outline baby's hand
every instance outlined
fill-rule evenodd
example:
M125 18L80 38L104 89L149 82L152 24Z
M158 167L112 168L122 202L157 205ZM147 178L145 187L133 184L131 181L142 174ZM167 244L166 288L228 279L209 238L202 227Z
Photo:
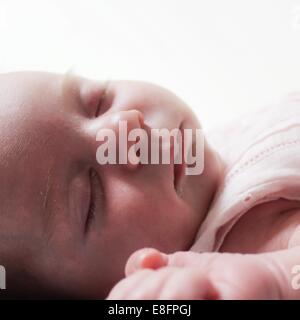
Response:
M158 270L144 269L138 271L126 278L120 281L112 290L107 298L112 300L135 299L151 300L172 299L178 300L183 299L216 299L217 297L211 282L196 269L198 268L190 268L168 267L168 266Z
M277 299L280 297L279 286L272 270L266 260L258 255L249 255L218 253L207 253L179 252L168 255L162 253L154 249L143 249L134 253L129 259L126 266L126 273L127 277L119 282L112 290L107 299Z

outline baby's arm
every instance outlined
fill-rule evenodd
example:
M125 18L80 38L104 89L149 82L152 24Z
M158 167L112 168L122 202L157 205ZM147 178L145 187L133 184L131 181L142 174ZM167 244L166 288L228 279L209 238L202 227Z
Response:
M126 267L127 277L115 286L108 297L110 299L300 299L300 276L291 272L299 270L295 266L300 265L300 246L289 249L270 253L262 254L199 253L187 252L179 252L168 255L163 254L153 249L145 249L138 251L131 256Z

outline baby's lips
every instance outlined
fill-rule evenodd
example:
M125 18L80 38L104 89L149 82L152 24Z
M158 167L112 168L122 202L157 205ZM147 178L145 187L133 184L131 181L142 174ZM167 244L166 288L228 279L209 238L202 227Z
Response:
M139 270L144 269L154 269L152 270L158 269L167 265L168 263L168 256L165 254L161 252L156 249L150 248L144 248L136 251L131 255L127 261L125 268L125 275L128 276L133 273Z

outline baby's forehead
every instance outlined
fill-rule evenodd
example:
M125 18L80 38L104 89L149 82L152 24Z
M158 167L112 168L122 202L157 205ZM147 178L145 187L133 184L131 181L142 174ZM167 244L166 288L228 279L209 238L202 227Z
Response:
M0 155L7 158L10 154L7 150L25 150L31 141L31 149L43 138L43 134L48 130L50 125L54 125L56 120L55 116L58 112L60 105L58 102L61 96L61 82L64 76L41 72L15 72L0 75L0 120L1 136L6 138L0 140Z
M38 71L22 71L18 72L14 72L2 74L0 76L0 91L2 86L5 86L5 82L7 87L14 91L14 95L18 93L18 91L22 92L24 91L29 94L34 92L35 90L39 90L43 91L43 94L49 94L55 89L62 89L68 84L74 83L78 81L79 77L73 74L69 73L62 74L46 72Z
M37 71L16 71L18 72L14 72L4 73L0 74L0 78L1 84L2 86L5 82L7 83L19 85L17 84L23 84L24 86L33 85L37 85L45 83L48 81L55 80L59 80L59 79L64 77L64 75L47 72Z

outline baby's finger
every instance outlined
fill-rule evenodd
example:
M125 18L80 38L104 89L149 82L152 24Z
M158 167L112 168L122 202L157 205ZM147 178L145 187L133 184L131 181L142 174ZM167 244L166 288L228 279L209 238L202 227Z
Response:
M141 299L146 300L152 300L160 298L160 293L163 287L166 286L170 278L175 276L178 271L178 268L162 268L158 270L153 270L147 277L143 278L141 282L131 293L128 299L141 300Z
M187 267L192 267L196 266L201 270L206 270L210 268L213 264L222 257L223 260L228 258L228 254L224 253L220 254L221 253L198 253L189 251L187 252L176 252L172 254L167 255L167 265L170 266L182 268Z
M139 271L132 275L128 278L125 278L118 282L112 289L106 299L109 300L119 300L128 298L131 292L135 292L134 291L142 281L144 279L150 275L153 271L148 269L144 269Z
M215 300L219 298L218 292L213 285L210 278L196 268L176 268L177 272L172 274L169 278L167 284L161 288L163 289L159 293L159 299L162 300Z
M167 255L155 249L151 248L144 248L134 252L129 258L126 264L125 268L125 272L126 276L128 276L137 271L143 269L154 269L152 270L158 269L167 265L167 261L168 261Z

